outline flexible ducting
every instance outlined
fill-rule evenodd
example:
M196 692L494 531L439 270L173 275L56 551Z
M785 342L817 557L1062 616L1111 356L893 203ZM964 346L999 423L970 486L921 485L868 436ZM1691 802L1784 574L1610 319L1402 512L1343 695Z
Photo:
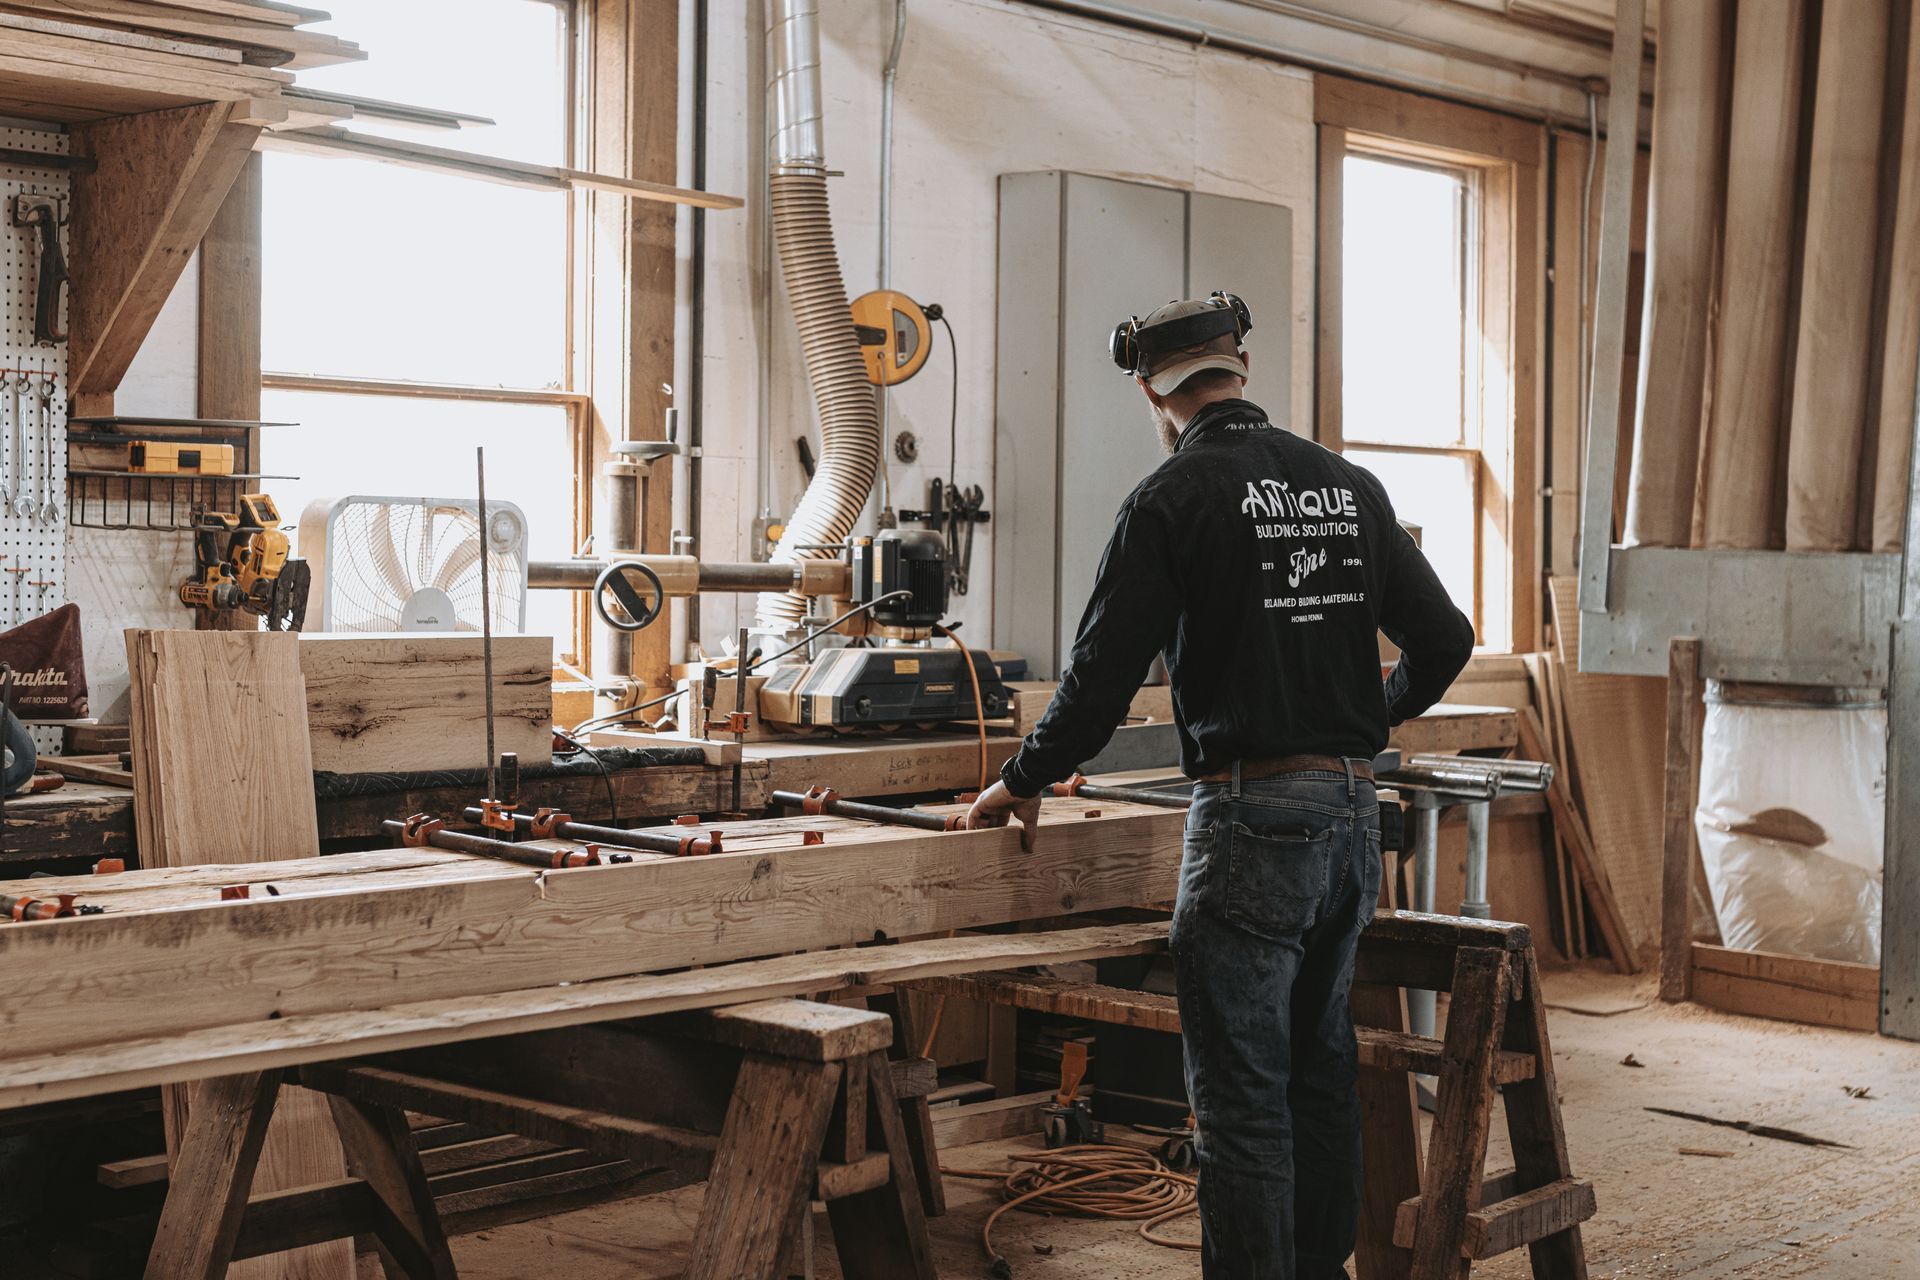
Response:
M827 196L822 124L818 20L815 0L774 0L768 35L770 71L769 92L775 114L771 156L771 214L778 255L801 340L804 361L821 422L822 445L813 478L788 521L772 559L780 564L833 553L814 548L841 543L853 530L873 484L880 460L879 420L872 386L867 380L833 237ZM794 592L767 592L757 597L758 628L767 631L790 631L805 619L807 597Z

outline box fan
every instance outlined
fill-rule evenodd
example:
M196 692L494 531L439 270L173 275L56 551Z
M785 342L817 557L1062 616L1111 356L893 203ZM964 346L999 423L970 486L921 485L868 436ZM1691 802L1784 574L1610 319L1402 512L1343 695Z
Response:
M316 629L335 632L436 631L479 631L481 627L481 536L477 504L471 500L356 495L315 500L306 506L299 523L299 551L310 563L319 616ZM525 518L519 507L507 501L488 501L490 592L493 631L504 633L524 632L528 557Z

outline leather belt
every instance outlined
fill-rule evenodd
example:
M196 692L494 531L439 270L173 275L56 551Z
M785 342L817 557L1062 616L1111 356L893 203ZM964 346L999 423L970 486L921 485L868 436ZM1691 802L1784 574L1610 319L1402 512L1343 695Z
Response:
M1375 776L1371 761L1357 760L1345 761L1338 757L1315 755L1293 755L1281 757L1251 758L1240 762L1240 775L1243 782L1309 772L1325 772L1344 774L1350 769L1355 778L1372 782ZM1231 783L1234 771L1230 768L1202 776L1200 781L1207 783Z

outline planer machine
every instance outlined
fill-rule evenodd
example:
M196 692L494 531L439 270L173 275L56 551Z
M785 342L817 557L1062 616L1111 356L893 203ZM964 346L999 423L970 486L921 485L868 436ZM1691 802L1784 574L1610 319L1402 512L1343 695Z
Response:
M530 587L587 590L600 620L627 633L650 626L666 612L667 600L710 592L795 592L808 597L820 617L808 619L802 640L782 647L779 637L764 637L761 656L746 655L747 674L759 681L755 711L760 724L789 731L866 729L887 730L1006 715L1012 703L1005 681L1025 676L1025 664L961 646L933 647L949 602L946 540L933 531L886 529L876 535L851 537L833 554L783 563L702 562L693 556L618 554L609 560L580 559L530 563ZM691 685L705 707L712 707L721 669L710 664ZM815 647L831 636L834 647Z

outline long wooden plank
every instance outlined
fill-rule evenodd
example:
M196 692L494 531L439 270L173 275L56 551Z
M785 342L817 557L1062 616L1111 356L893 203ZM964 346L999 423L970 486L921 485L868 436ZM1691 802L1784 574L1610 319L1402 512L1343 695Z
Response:
M1795 238L1796 173L1805 50L1803 0L1744 0L1737 12L1728 151L1725 224L1710 417L1700 497L1703 546L1759 549L1782 544L1774 525L1776 464L1784 438L1786 373L1790 367L1790 324Z
M1905 93L1894 206L1895 219L1888 271L1889 281L1880 394L1871 550L1899 551L1905 524L1916 397L1916 374L1920 357L1920 24L1910 20L1904 79Z
M778 957L673 974L615 978L501 993L398 1003L386 1008L292 1015L273 1021L216 1025L193 1032L122 1039L81 1052L59 1050L0 1061L0 1109L191 1078L195 1075L317 1062L352 1054L387 1052L499 1035L882 984L945 973L1024 964L1059 963L1164 950L1164 921L1032 934L985 935Z
M393 772L485 767L487 737L483 707L486 690L481 637L469 634L308 633L299 637L299 664L306 683L306 712L312 738L313 769L337 772ZM548 636L497 636L493 642L493 705L496 750L517 752L523 765L550 763L552 741L551 640Z
M150 821L141 838L142 855L157 866L178 866L207 861L260 862L319 855L298 637L288 633L199 631L129 631L127 635L132 692L136 793ZM336 1180L347 1171L325 1102L303 1089L284 1090L261 1152L255 1187L264 1192ZM352 1248L341 1240L234 1265L234 1280L342 1280L352 1272ZM168 1091L163 1099L170 1150L177 1150L194 1094L184 1087Z
M1720 227L1723 162L1721 144L1727 116L1722 52L1731 9L1730 0L1694 0L1662 6L1659 16L1659 57L1656 63L1646 316L1641 345L1641 375L1625 533L1627 544L1689 546L1702 422L1715 253Z
M1692 946L1693 974L1692 998L1697 1002L1726 1012L1861 1031L1878 1030L1880 993L1879 967L1764 952L1740 951L1698 942Z
M1808 183L1805 242L1789 440L1786 548L1797 551L1845 551L1856 544L1859 469L1868 412L1875 263L1880 221L1878 192L1889 21L1888 0L1851 0L1822 10Z

